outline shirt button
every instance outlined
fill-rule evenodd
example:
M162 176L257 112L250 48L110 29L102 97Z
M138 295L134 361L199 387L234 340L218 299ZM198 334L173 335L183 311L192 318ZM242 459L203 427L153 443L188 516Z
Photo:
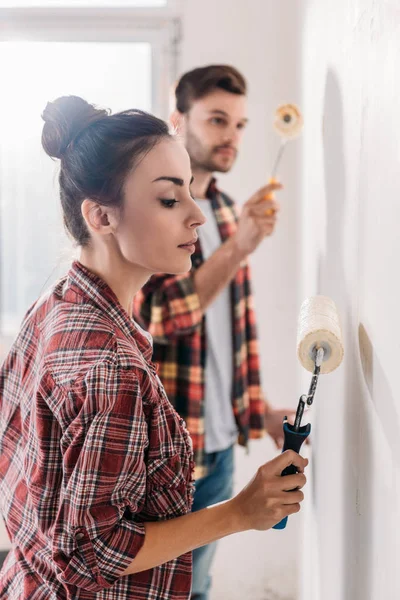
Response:
M78 533L76 536L76 540L80 541L81 540L85 538L85 534L83 533Z

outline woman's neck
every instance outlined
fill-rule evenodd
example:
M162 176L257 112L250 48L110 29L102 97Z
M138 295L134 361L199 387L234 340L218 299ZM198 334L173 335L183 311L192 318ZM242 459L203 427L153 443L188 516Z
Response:
M151 275L149 271L137 265L130 263L125 260L118 254L110 252L108 248L95 248L85 247L82 248L79 260L83 266L101 278L110 287L117 297L119 302L130 317L132 314L132 305L134 296L144 285Z

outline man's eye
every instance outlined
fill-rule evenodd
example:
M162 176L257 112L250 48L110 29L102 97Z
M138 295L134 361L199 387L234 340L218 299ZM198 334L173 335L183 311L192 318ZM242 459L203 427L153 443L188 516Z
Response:
M225 121L221 118L215 117L211 119L211 123L218 125L226 124L225 123Z
M174 199L164 199L160 198L160 200L163 206L164 206L167 208L173 208L173 206L177 203L179 202Z

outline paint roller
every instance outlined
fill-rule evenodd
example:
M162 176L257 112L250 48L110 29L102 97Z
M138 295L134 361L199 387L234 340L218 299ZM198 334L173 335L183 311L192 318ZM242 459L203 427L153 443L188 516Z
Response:
M278 183L277 176L278 167L282 158L287 144L289 140L294 139L300 135L304 124L302 115L298 107L294 104L285 104L278 106L275 112L273 125L281 140L277 155L273 164L269 180L269 184ZM275 197L274 192L270 192L264 196L264 200L273 200ZM274 212L274 208L268 208L265 214L270 217Z
M325 296L313 296L304 301L301 307L298 321L297 342L297 354L302 366L313 374L308 393L301 396L298 403L294 424L290 425L286 416L283 423L284 441L283 452L290 449L299 452L302 445L309 435L311 430L311 424L301 426L301 421L306 406L312 406L319 375L332 372L341 364L344 353L340 322L336 306L333 300ZM282 476L298 473L293 464L282 471ZM285 529L288 517L286 517L272 528L276 529Z

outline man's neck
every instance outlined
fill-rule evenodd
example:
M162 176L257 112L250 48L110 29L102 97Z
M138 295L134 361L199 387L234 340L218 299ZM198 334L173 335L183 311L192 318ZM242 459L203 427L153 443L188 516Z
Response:
M199 199L203 199L207 198L207 191L214 175L208 171L201 170L193 168L192 171L194 180L191 186L191 190L193 197Z

